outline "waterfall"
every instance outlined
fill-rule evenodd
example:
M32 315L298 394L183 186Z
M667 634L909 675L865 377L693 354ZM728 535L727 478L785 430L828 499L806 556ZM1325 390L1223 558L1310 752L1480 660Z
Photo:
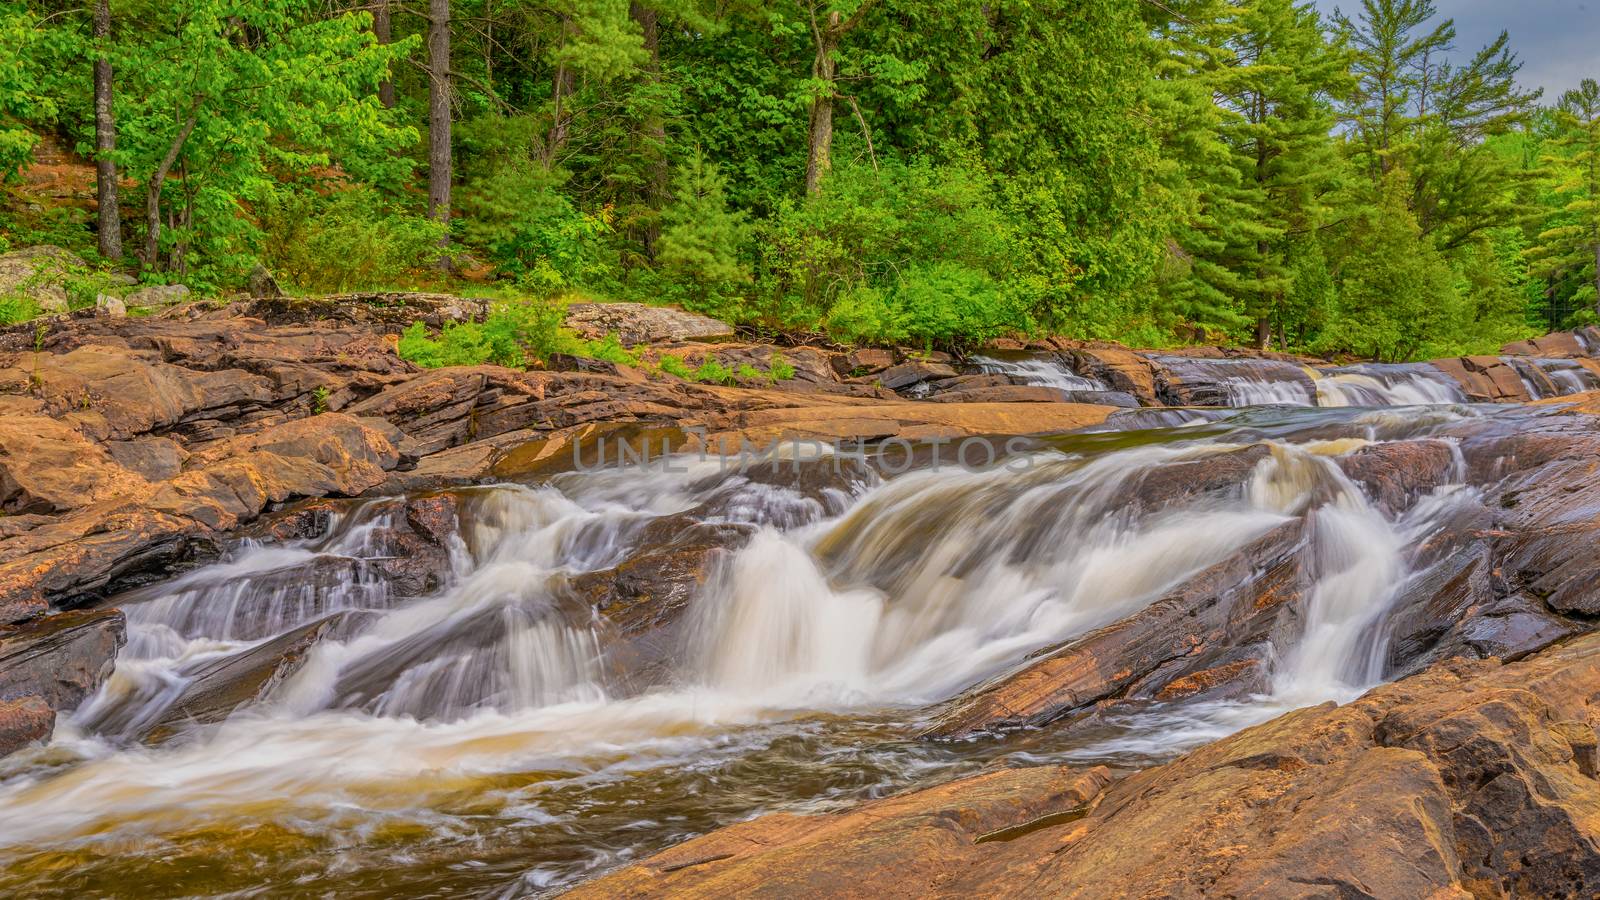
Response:
M1017 377L1029 384L1051 387L1070 392L1106 392L1112 389L1098 380L1077 374L1058 361L1032 357L1005 359L977 356L970 361L983 372Z

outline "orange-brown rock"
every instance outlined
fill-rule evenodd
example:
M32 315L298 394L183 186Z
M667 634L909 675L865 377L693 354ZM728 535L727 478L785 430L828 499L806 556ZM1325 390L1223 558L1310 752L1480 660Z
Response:
M1159 405L1155 364L1146 356L1124 349L1084 349L1071 352L1075 369L1086 373L1109 385L1114 389L1132 395L1145 405Z
M1501 353L1507 355L1567 358L1586 356L1588 351L1572 332L1555 332L1531 340L1509 343L1501 348Z
M1331 897L1589 897L1600 893L1600 788L1597 778L1596 705L1600 700L1600 635L1589 635L1517 664L1453 661L1374 691L1349 705L1301 709L1187 753L1176 760L1108 783L1105 771L1047 767L996 771L823 816L769 815L695 839L576 888L573 897L721 897L728 896L961 897L979 896L1312 898Z
M1489 356L1473 356L1435 360L1431 363L1459 384L1469 399L1476 402L1524 402L1531 399L1517 371L1500 358Z
M10 700L0 700L0 758L30 744L48 739L53 731L55 712L44 699L36 695L28 695Z

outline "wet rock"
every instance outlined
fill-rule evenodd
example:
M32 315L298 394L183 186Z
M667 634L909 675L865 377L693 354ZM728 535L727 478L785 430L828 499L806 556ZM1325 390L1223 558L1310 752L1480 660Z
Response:
M1358 449L1337 459L1338 465L1352 480L1363 488L1369 498L1389 515L1396 515L1409 508L1420 495L1456 480L1458 465L1454 449L1448 442L1436 440L1411 440L1379 443Z
M1484 356L1466 357L1436 360L1431 363L1459 384L1469 399L1475 402L1519 402L1531 400L1525 385L1515 369L1498 357Z
M53 709L58 711L74 709L105 680L112 670L117 652L125 641L125 621L121 610L104 609L66 612L40 618L25 624L0 628L0 701L29 696L41 698Z
M1566 358L1586 356L1588 351L1573 332L1556 332L1526 341L1513 342L1502 347L1501 353L1505 355Z
M1142 404L1148 406L1160 405L1158 394L1158 365L1147 356L1123 349L1080 349L1069 351L1075 370L1109 385L1115 390L1133 396Z
M240 707L268 699L275 689L301 670L314 646L325 640L347 640L372 620L372 614L362 611L344 611L302 626L235 654L204 661L182 671L186 684L181 694L153 721L107 721L94 723L95 731L160 742L193 725L221 722Z
M1287 396L1308 404L1316 395L1315 384L1304 368L1296 363L1278 360L1244 358L1230 359L1207 359L1183 356L1164 356L1154 359L1160 371L1158 384L1161 397L1178 406L1236 406L1281 400Z
M1041 894L1079 897L1405 897L1594 896L1600 889L1600 786L1592 705L1600 689L1600 635L1587 635L1515 664L1453 661L1377 690L1350 704L1299 709L1118 781L1086 784L1070 797L1027 812L981 838L967 830L951 799L993 790L1001 808L1062 796L1049 786L1083 774L1055 766L989 773L824 816L769 815L711 833L581 886L572 897L790 895L945 897Z
M991 386L963 388L943 391L929 398L934 402L991 402L1034 403L1065 402L1069 400L1068 393L1056 388L1044 386L1007 384Z
M48 740L53 730L55 719L55 712L43 698L35 695L27 695L11 700L0 700L0 757L6 756L31 744Z
M675 623L710 578L722 554L743 545L756 530L750 525L696 522L686 514L655 519L634 539L638 549L615 568L573 576L568 584L577 598L603 615L627 638L653 634L657 643L664 643L663 628Z
M928 789L867 803L846 812L823 816L773 815L740 824L688 842L570 892L573 898L634 896L907 897L979 895L1004 890L997 884L972 891L972 867L981 861L1020 855L1019 844L1037 852L1085 817L1113 776L1106 768L1041 767L992 771Z
M946 364L917 360L910 360L865 377L889 390L899 391L930 380L954 377L957 373L954 368Z
M686 340L718 340L734 337L733 327L713 318L671 307L655 306L633 303L578 303L568 305L565 324L582 338L599 339L614 333L624 346Z

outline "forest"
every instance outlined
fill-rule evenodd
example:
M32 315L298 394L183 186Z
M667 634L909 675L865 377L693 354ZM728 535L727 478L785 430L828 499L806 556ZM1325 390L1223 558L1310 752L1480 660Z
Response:
M0 1L0 168L10 183L0 204L0 251L48 242L75 250L101 271L223 295L264 265L292 293L428 286L544 303L582 297L673 303L773 334L822 334L841 342L963 347L1008 333L1053 333L1151 346L1211 342L1388 361L1486 351L1533 333L1596 321L1600 219L1600 86L1591 80L1557 98L1523 87L1511 35L1471 48L1431 0L1355 0L1330 17L1303 0L725 0L93 0ZM54 207L24 201L14 184L46 136L94 163L96 205ZM22 320L34 311L0 303L0 315Z

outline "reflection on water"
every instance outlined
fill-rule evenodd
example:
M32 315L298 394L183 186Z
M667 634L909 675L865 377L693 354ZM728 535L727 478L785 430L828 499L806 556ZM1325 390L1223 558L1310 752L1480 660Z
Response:
M1025 465L920 471L884 480L862 470L769 476L722 474L715 462L688 462L682 471L594 472L462 492L461 519L438 589L406 597L369 569L395 506L357 505L322 538L276 546L243 545L227 560L127 598L131 641L108 685L59 728L53 745L0 764L0 888L16 894L119 893L134 883L156 894L357 890L518 895L548 889L734 821L772 810L821 810L995 765L1079 758L1137 765L1296 706L1349 696L1377 680L1385 611L1407 576L1411 549L1467 489L1445 485L1395 518L1377 509L1337 465L1338 457L1376 441L1432 435L1474 413L1442 407L1420 410L1250 411L1231 420L1050 438L1032 445ZM1283 648L1268 693L1243 703L1142 708L1085 726L952 744L915 739L946 699L1024 662L1028 654L1129 615L1280 525L1304 520L1305 634ZM630 671L629 640L572 594L572 580L628 562L655 539L657 522L730 524L742 539L707 557L706 583L672 628L667 666ZM207 724L184 715L221 660L242 671L258 660L278 676L254 682L230 716ZM305 652L281 671L276 648L303 637ZM1239 478L1192 477L1224 460L1238 466Z

